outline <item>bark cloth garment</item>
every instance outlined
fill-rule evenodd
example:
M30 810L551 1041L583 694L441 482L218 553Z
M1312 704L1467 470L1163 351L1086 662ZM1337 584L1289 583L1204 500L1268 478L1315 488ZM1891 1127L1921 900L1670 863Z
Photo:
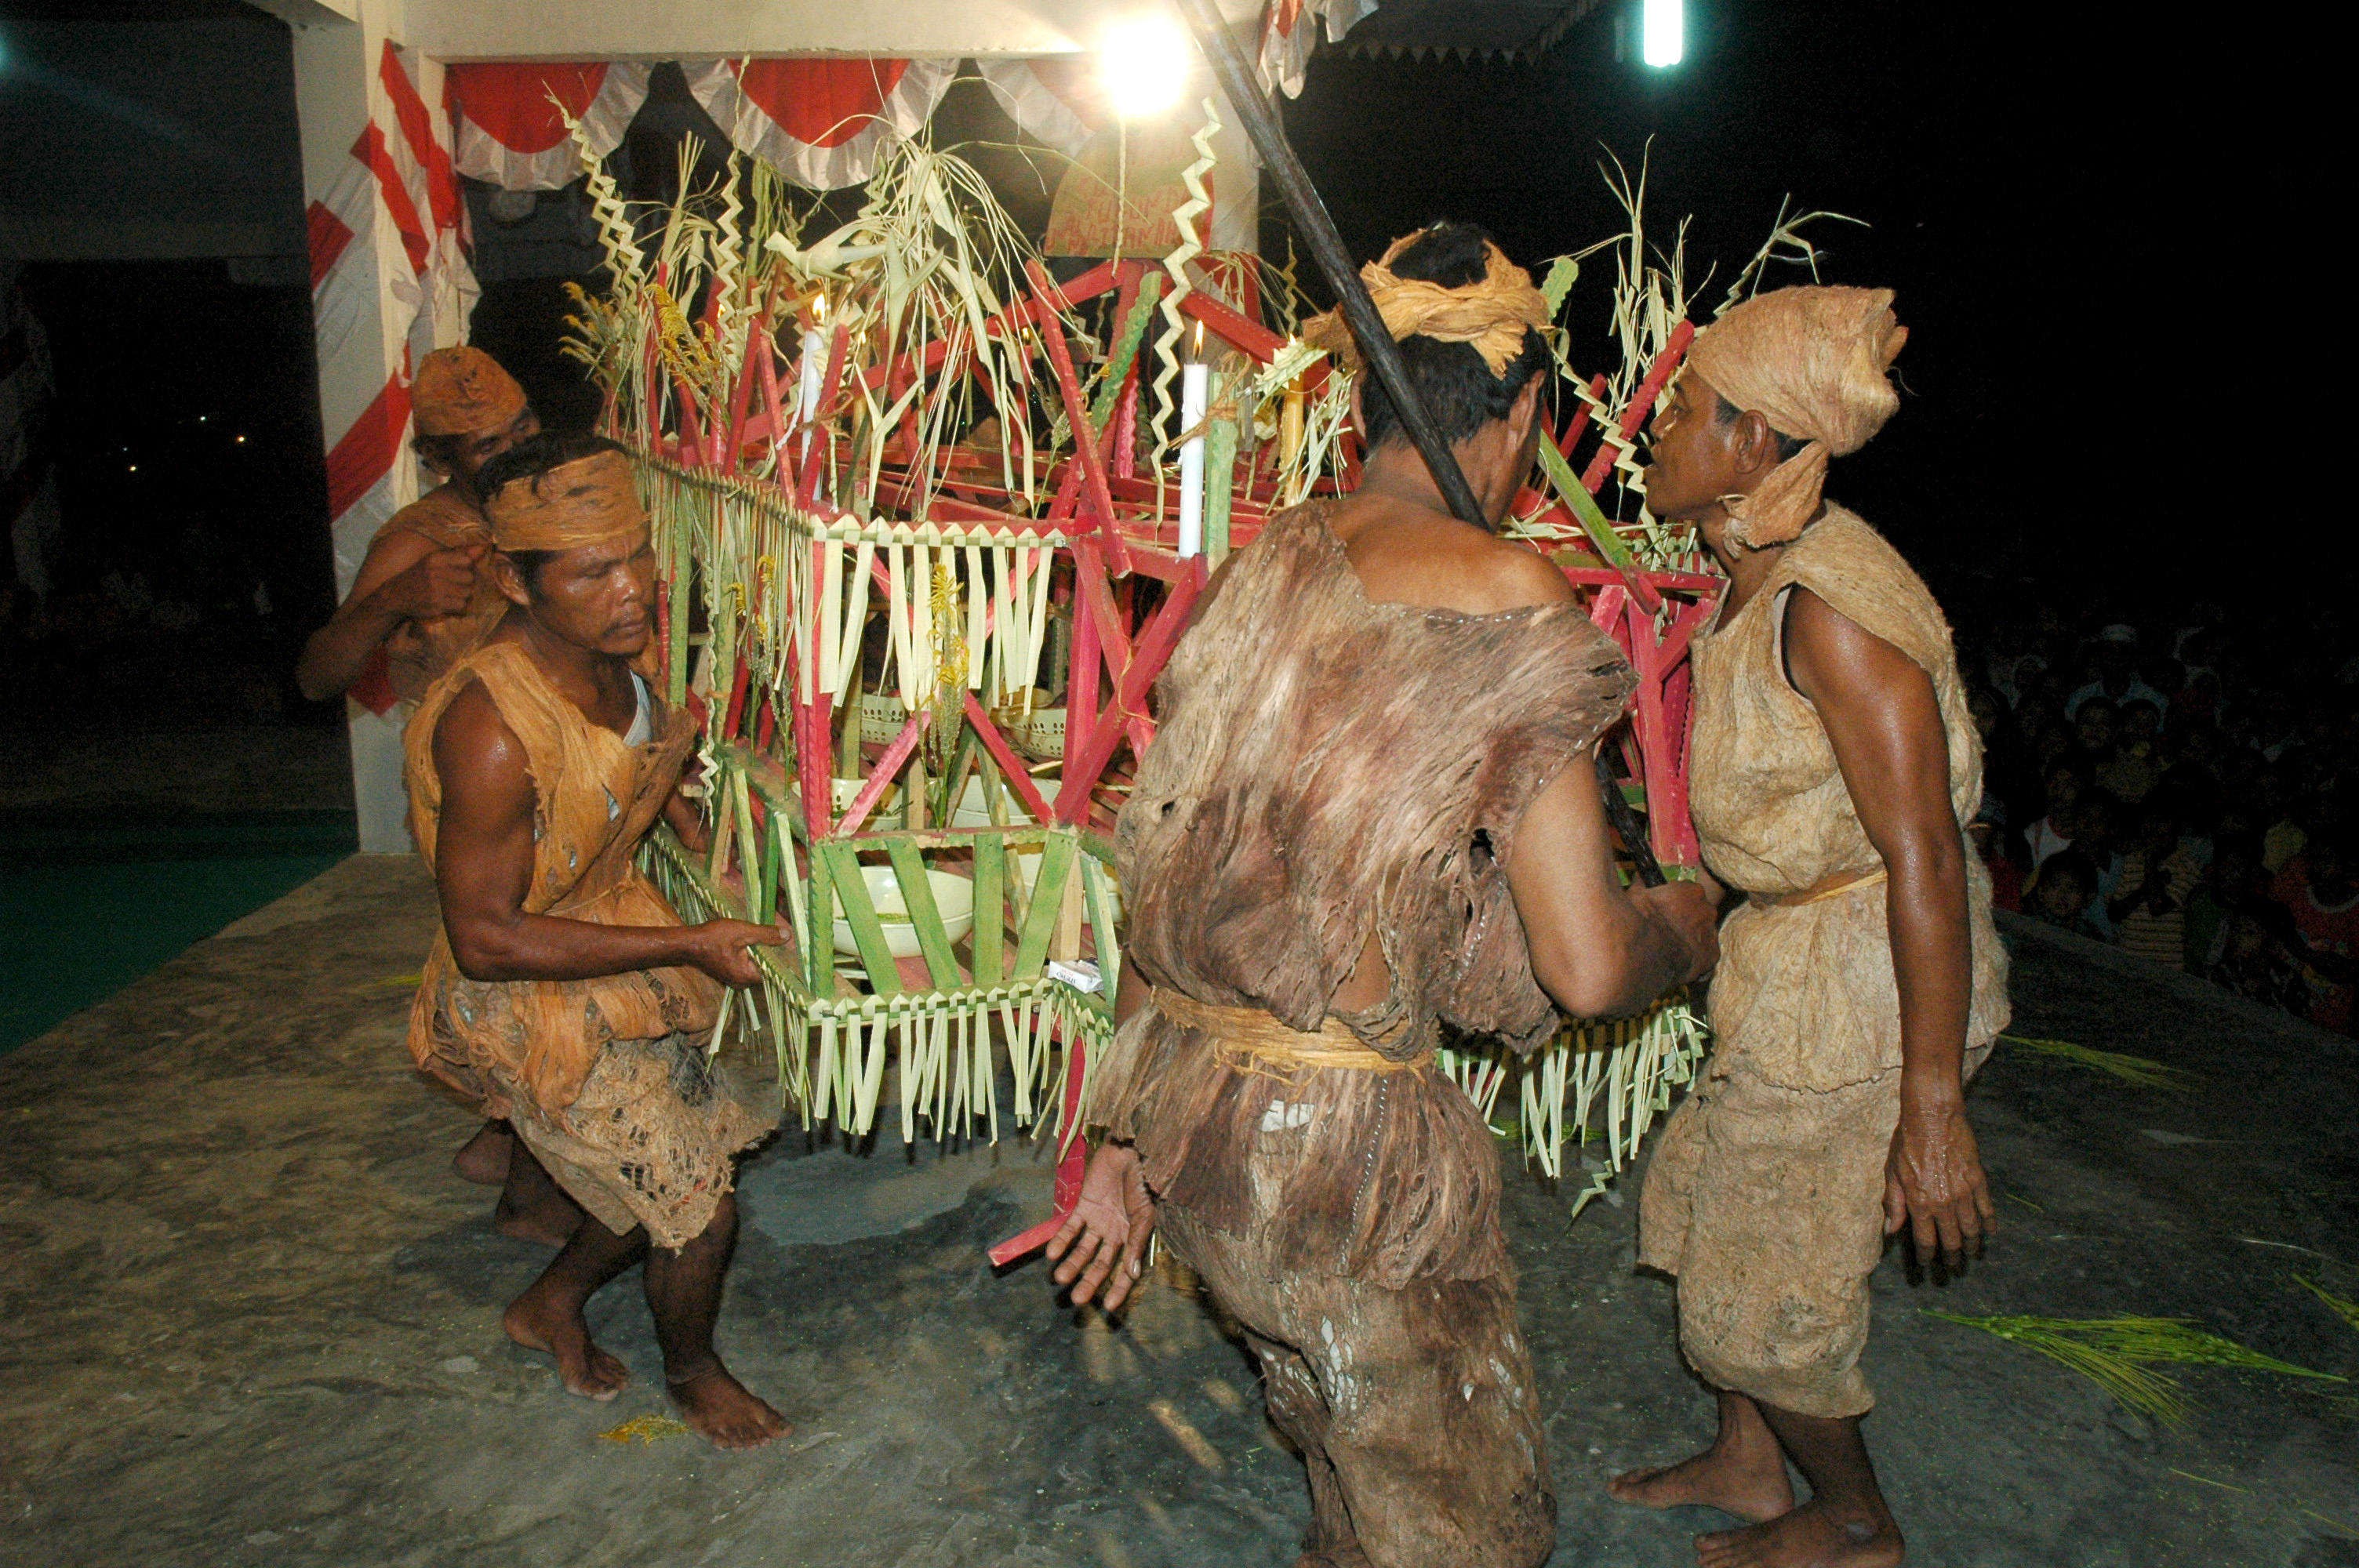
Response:
M1724 923L1708 1004L1714 1043L1700 1087L1672 1116L1650 1162L1642 1199L1640 1262L1678 1276L1682 1352L1706 1379L1798 1413L1832 1418L1864 1413L1874 1400L1857 1364L1868 1328L1867 1281L1882 1252L1884 1171L1899 1109L1900 1020L1881 859L1865 836L1814 709L1788 681L1781 642L1788 590L1800 586L1926 669L1935 687L1948 743L1951 795L1962 829L1981 797L1982 758L1945 622L1930 592L1894 548L1857 516L1834 506L1787 549L1766 583L1734 617L1695 641L1690 802L1705 862L1718 878L1753 897ZM2008 1019L2006 956L1992 922L1989 876L1970 847L1966 854L1972 975L1966 1071L1976 1069Z
M569 981L472 981L457 969L445 932L438 932L412 1012L409 1048L419 1066L513 1125L560 1185L607 1227L619 1233L645 1224L654 1245L676 1249L701 1233L734 1181L733 1155L766 1134L777 1117L756 1110L704 1060L702 1037L715 1025L719 985L697 969L674 967ZM451 701L471 683L480 682L524 747L536 796L533 874L526 912L604 925L677 925L682 922L633 860L637 846L669 798L695 735L691 719L679 709L658 715L650 742L636 747L586 718L514 643L492 643L468 655L429 692L404 734L412 832L429 868L436 862L441 790L432 754L433 731Z
M1378 1565L1540 1562L1553 1541L1553 1514L1526 1347L1514 1333L1513 1281L1498 1224L1498 1156L1474 1108L1428 1062L1444 1026L1534 1050L1555 1033L1559 1015L1537 983L1504 871L1524 810L1619 711L1634 685L1621 654L1574 606L1544 606L1482 617L1369 600L1329 522L1334 503L1282 512L1234 562L1158 682L1161 723L1116 828L1117 870L1132 907L1125 958L1158 987L1206 1009L1253 1009L1306 1035L1343 1026L1365 1047L1416 1071L1274 1067L1148 1003L1131 1018L1093 1075L1092 1121L1136 1145L1176 1248L1248 1330L1269 1379L1272 1413L1307 1454L1321 1510L1313 1545L1343 1546L1346 1520ZM1374 932L1395 979L1386 1000L1356 1016L1326 1011Z
M389 683L397 699L413 703L496 627L508 607L486 564L478 562L473 594L467 609L455 615L402 622L384 643ZM371 546L395 534L411 533L440 550L494 544L490 526L480 510L447 482L396 513L379 530Z

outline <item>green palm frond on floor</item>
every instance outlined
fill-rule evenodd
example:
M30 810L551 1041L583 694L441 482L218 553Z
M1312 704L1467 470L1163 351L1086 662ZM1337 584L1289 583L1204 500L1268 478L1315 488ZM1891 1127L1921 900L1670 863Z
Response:
M2090 1379L2124 1406L2171 1425L2185 1425L2190 1409L2175 1379L2149 1368L2161 1365L2220 1366L2340 1382L2342 1378L2293 1366L2190 1325L2189 1319L2125 1316L2089 1321L2011 1315L1975 1317L1929 1310L1928 1315L1981 1330L2048 1357Z
M2305 1277L2296 1275L2295 1281L2319 1298L2348 1325L2359 1331L2359 1303L2335 1295Z
M2044 1039L2003 1033L1997 1037L2001 1042L2026 1048L2112 1076L2136 1087L2181 1094L2190 1092L2202 1082L2199 1074L2134 1054L2101 1050L2061 1040Z

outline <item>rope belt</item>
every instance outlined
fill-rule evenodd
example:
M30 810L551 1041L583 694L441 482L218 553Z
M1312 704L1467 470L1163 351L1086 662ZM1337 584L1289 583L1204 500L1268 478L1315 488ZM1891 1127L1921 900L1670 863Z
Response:
M1814 903L1849 891L1885 882L1887 879L1887 870L1880 866L1870 871L1836 873L1794 893L1779 895L1750 894L1750 902L1774 907L1796 907Z
M1388 1074L1420 1070L1433 1060L1430 1048L1405 1060L1392 1058L1365 1045L1347 1026L1330 1016L1316 1033L1295 1031L1264 1010L1210 1005L1163 988L1155 988L1151 999L1158 1013L1177 1026L1203 1032L1212 1039L1219 1059L1235 1069L1273 1076L1290 1076L1305 1069L1339 1068Z

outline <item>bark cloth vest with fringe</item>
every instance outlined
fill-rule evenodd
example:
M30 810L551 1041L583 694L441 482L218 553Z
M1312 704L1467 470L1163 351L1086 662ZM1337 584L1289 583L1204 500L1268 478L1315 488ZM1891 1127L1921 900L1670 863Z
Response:
M1982 753L1945 622L1930 592L1893 546L1854 514L1834 505L1785 549L1764 584L1735 615L1723 617L1693 643L1694 719L1690 742L1690 806L1704 860L1715 877L1750 897L1721 927L1721 955L1708 998L1716 1071L1742 1070L1777 1088L1824 1093L1874 1079L1900 1066L1900 1010L1886 916L1886 870L1860 821L1817 710L1788 680L1782 637L1789 590L1799 586L1925 669L1936 695L1946 739L1950 797L1962 832L1982 795ZM1969 843L1965 848L1971 976L1967 1048L1984 1046L2007 1022L2006 959L1994 924L1988 871Z
M655 708L647 742L636 745L591 719L545 676L520 644L495 641L468 654L430 689L404 732L411 831L429 869L437 862L441 784L432 753L434 730L451 702L479 681L523 746L535 796L532 881L522 903L526 912L610 925L678 925L683 923L636 863L636 851L673 791L697 734L684 709ZM505 1115L509 1094L524 1092L546 1113L571 1105L608 1042L712 1029L717 1014L719 984L694 968L664 968L576 980L476 981L458 971L445 931L438 928L411 1016L409 1047L418 1065L481 1103L489 1115Z
M1116 865L1131 910L1125 956L1158 989L1093 1069L1090 1121L1136 1143L1150 1188L1206 1227L1237 1235L1252 1221L1248 1162L1266 1122L1302 1137L1281 1201L1287 1266L1399 1288L1415 1279L1485 1279L1506 1267L1496 1219L1500 1175L1489 1132L1463 1093L1428 1065L1444 1033L1499 1036L1527 1054L1553 1037L1560 1019L1537 981L1504 871L1522 815L1550 780L1621 713L1635 681L1617 648L1573 605L1535 606L1484 617L1368 600L1329 520L1336 503L1314 503L1277 514L1233 564L1157 683L1161 724L1116 827ZM1390 995L1363 1014L1328 1011L1374 933L1393 978Z

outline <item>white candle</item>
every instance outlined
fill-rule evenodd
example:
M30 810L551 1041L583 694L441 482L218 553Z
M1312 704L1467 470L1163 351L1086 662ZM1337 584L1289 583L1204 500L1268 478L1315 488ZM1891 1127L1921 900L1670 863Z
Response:
M823 325L826 309L824 296L821 296L814 302L812 323L801 335L802 351L797 413L797 421L805 427L801 448L807 454L811 437L810 427L815 418L822 391L821 385L828 351L828 340Z
M1199 432L1182 441L1180 457L1180 497L1178 555L1189 558L1202 553L1204 438L1200 428L1204 420L1208 403L1209 365L1190 362L1182 365L1181 428Z

